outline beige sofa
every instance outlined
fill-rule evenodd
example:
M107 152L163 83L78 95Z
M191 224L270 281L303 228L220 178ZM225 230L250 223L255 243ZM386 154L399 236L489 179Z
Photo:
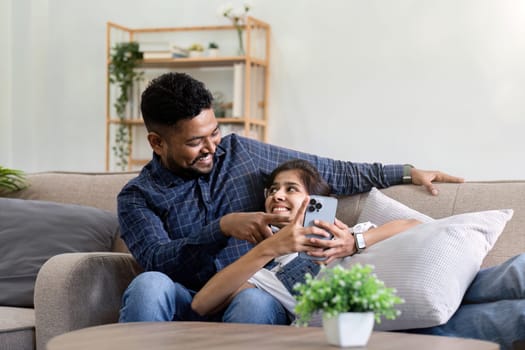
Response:
M131 279L141 271L120 240L116 240L111 252L73 253L57 255L47 261L40 269L35 286L34 309L0 306L0 349L45 349L45 344L52 337L75 329L117 321L121 295ZM435 218L440 218L460 213L490 209L513 208L515 214L496 244L484 261L484 266L494 265L525 250L525 237L522 233L525 225L525 180L521 181L475 182L460 184L437 184L441 195L432 198L422 187L407 185L396 186L383 190L385 194L417 210ZM137 173L41 173L29 175L31 186L25 190L5 196L26 199L35 199L92 206L116 212L116 195L125 183ZM348 224L355 224L367 194L341 198L337 216Z

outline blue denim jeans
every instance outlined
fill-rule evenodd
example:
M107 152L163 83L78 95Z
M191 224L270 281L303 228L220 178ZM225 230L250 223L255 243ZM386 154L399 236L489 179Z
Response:
M409 332L416 333L449 336L487 340L499 343L502 350L511 350L513 341L525 339L525 253L512 258L500 265L481 270L467 290L461 305L452 317L446 324L434 327L410 330Z
M269 294L259 289L253 288L245 289L237 295L222 314L203 317L194 312L191 308L191 303L195 292L186 288L182 285L173 281L165 274L158 272L144 272L136 277L127 288L122 299L119 322L166 321L218 321L238 323L277 324L290 324L286 311L280 303Z
M314 276L316 276L320 270L320 266L314 260L307 258L303 257L299 255L287 264L282 267L276 272L276 276L292 295L296 295L299 293L292 288L298 283L304 283L305 279L305 274L308 273Z

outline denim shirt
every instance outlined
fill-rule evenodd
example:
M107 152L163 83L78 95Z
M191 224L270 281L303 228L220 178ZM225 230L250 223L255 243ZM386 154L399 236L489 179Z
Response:
M335 195L347 195L369 191L373 187L382 188L402 183L403 165L389 165L345 162L321 157L268 144L231 134L223 138L214 155L214 166L211 173L189 179L178 176L163 167L157 155L143 168L139 175L128 183L118 195L118 213L122 237L133 256L146 271L161 271L190 289L198 289L218 271L245 254L253 246L246 241L226 237L221 231L219 223L223 216L230 213L264 211L264 198L263 193L265 180L274 168L284 161L297 158L306 160L312 163L331 187Z

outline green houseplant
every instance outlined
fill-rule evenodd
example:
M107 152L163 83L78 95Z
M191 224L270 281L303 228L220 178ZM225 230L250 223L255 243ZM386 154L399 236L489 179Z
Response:
M109 66L109 82L117 85L119 93L114 103L114 107L117 115L120 121L117 128L115 138L115 144L112 148L114 154L117 160L116 165L124 171L128 164L128 158L130 154L131 142L131 128L123 123L126 118L126 107L130 99L131 89L134 82L138 82L142 79L143 73L136 70L138 66L139 62L142 58L142 54L139 50L139 44L136 42L124 42L116 44L112 49L111 60Z
M21 170L11 169L4 167L0 166L0 192L7 191L15 191L20 190L27 187L27 182L25 173Z
M314 313L323 311L323 326L329 342L333 344L345 346L361 346L366 344L371 333L374 321L380 324L382 315L388 319L395 319L399 313L394 306L404 301L396 295L395 289L386 287L382 281L377 278L371 265L364 265L356 264L346 270L340 266L329 268L323 267L316 279L307 273L305 282L297 284L294 288L298 293L295 297L297 301L295 309L297 316L297 325L304 325L308 323ZM337 318L347 313L356 313L361 314L357 326L335 326L334 322L337 322ZM370 328L365 330L366 334L359 339L357 344L343 338L347 336L357 336L357 327L363 327L367 322ZM337 332L343 329L352 329L352 332ZM363 318L363 313L368 314Z
M219 49L219 45L215 42L209 42L207 51L209 57L217 57L218 55Z

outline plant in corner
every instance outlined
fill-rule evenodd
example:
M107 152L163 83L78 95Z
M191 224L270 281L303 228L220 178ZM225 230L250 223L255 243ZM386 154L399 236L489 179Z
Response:
M17 191L27 187L27 182L25 174L22 170L11 169L0 166L0 192L7 191Z
M131 128L123 123L126 118L126 107L130 99L131 91L134 82L142 80L143 72L137 72L138 63L142 58L142 54L139 50L139 44L136 42L123 42L117 44L112 48L111 59L109 66L109 82L117 85L119 93L114 103L114 107L120 122L117 128L115 138L115 143L112 149L117 160L116 165L124 171L128 164L128 158L130 154L131 142Z
M362 346L366 344L371 333L374 321L380 324L382 315L388 319L395 319L399 313L395 308L395 304L399 304L404 301L395 294L395 289L386 287L382 281L378 279L376 275L372 273L373 267L369 265L354 264L351 268L345 269L338 265L333 268L323 267L316 278L307 273L305 282L297 284L294 288L298 293L295 297L297 301L295 309L298 325L307 325L313 314L323 311L323 326L329 343L344 346ZM337 322L348 318L346 313L358 313L358 325L345 327L336 326ZM365 334L358 336L357 329L366 326ZM345 339L353 336L357 336L357 339ZM347 331L338 333L342 329Z

